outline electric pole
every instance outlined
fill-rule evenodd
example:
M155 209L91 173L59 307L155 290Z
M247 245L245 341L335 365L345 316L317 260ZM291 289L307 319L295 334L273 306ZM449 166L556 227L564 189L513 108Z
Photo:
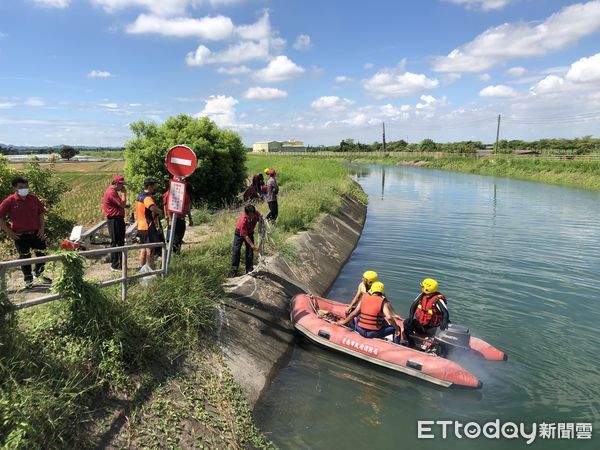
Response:
M497 130L496 142L495 146L494 153L498 153L499 140L500 126L501 119L501 115L499 113L498 117Z
M383 152L387 151L386 150L385 130L385 122L382 122L383 128L383 145L382 143Z

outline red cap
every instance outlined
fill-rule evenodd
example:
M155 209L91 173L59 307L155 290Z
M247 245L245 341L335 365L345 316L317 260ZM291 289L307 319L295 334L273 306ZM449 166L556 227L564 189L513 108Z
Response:
M112 183L115 184L119 183L122 184L127 185L127 184L124 177L120 175L113 177Z

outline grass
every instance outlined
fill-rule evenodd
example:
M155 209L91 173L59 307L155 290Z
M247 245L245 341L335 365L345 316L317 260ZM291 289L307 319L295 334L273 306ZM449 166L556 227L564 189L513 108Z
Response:
M194 219L210 225L210 239L174 258L168 277L152 283L148 289L132 285L127 304L122 303L117 287L100 290L93 285L82 281L78 258L70 258L56 287L67 299L0 317L0 446L11 448L87 448L113 443L116 447L183 448L202 445L208 448L268 448L273 447L254 425L251 412L237 384L222 361L215 339L216 309L224 295L222 285L230 266L231 238L241 208L231 208L214 215L205 210L194 211ZM341 204L340 195L352 195L365 202L366 197L347 175L346 169L339 162L297 158L250 157L248 164L249 175L267 166L276 167L281 188L279 222L272 232L275 245L267 248L267 252L292 255L285 239L298 231L309 228L323 213L335 211ZM87 205L106 187L101 184L115 166L95 166L95 173L63 171L59 174L71 183L72 205ZM126 420L119 425L118 414L124 406ZM116 438L110 435L110 429L120 430ZM265 204L258 207L266 213Z

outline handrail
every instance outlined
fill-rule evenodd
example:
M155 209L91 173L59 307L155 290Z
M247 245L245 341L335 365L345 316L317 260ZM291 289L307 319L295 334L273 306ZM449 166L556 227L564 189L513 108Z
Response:
M122 285L122 301L126 301L128 286L128 282L134 280L146 277L160 275L165 276L167 272L166 248L166 244L162 242L155 243L139 244L84 251L78 252L79 255L85 258L92 258L118 252L122 253L122 277L116 279L103 281L98 284L101 288L118 284ZM161 268L144 273L129 276L127 264L129 251L150 249L161 248L162 252L161 264ZM62 260L63 255L59 254L0 262L0 289L5 292L6 290L6 274L8 269L19 267L23 266ZM28 300L14 304L15 309L23 309L57 300L61 298L61 294L52 294Z

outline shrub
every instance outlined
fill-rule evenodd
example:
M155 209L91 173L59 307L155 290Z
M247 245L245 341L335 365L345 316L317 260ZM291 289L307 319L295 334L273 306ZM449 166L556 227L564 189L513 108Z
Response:
M195 153L198 159L198 166L194 174L187 179L192 188L192 201L195 206L204 203L214 206L230 202L243 189L246 176L245 164L246 152L240 137L234 132L220 129L209 118L195 119L190 116L182 114L168 119L163 125L159 126L153 123L137 122L130 125L135 137L126 144L125 149L126 164L125 169L126 175L135 189L141 189L145 177L151 176L159 181L159 192L167 191L169 175L165 163L166 152L174 145L181 144L189 146Z

